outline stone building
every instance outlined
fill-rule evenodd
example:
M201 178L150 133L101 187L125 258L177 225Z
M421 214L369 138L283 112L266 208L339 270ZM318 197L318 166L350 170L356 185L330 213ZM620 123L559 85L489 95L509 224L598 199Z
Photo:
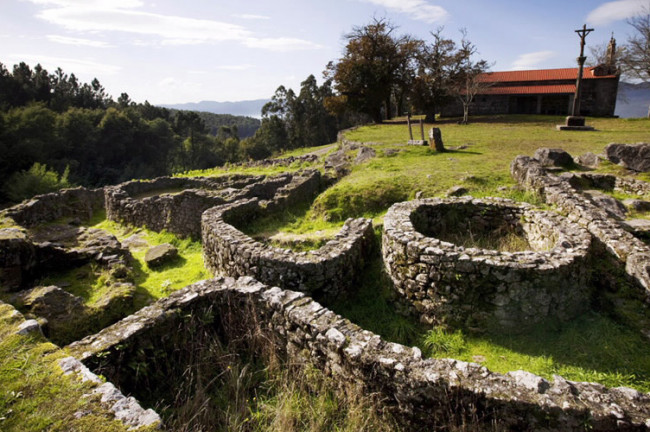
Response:
M515 114L535 114L566 115L570 114L575 92L578 68L490 72L482 75L479 80L485 84L475 97L470 109L470 115ZM616 47L613 37L609 44L606 61L602 64L594 67L584 67L581 89L581 114L588 116L614 116L620 73L617 69L615 55ZM441 116L462 116L462 106L457 100L441 109Z

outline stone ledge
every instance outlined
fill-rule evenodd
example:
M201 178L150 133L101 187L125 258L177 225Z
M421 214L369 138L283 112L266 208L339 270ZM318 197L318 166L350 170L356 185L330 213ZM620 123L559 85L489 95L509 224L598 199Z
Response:
M567 219L576 222L585 228L595 237L604 244L607 251L624 265L626 271L645 291L646 296L650 299L650 269L646 262L638 260L632 257L646 256L650 255L650 247L621 227L617 221L609 217L607 213L582 197L567 179L548 174L538 161L527 156L517 156L513 161L510 168L512 177L526 188L543 196L546 202L554 205L567 214ZM640 188L636 182L616 181L620 188L632 187Z

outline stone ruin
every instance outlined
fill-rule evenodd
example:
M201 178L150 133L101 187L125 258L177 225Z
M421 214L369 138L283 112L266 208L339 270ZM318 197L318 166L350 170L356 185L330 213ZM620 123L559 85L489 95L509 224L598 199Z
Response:
M625 229L620 222L613 218L603 209L581 195L579 190L573 186L571 180L573 175L561 177L548 173L537 160L526 156L519 156L511 163L511 172L513 177L524 187L542 196L546 202L555 206L566 215L567 220L574 222L587 229L596 241L600 245L616 260L625 267L625 271L634 281L645 289L646 297L650 297L650 247L640 239ZM619 187L629 190L647 190L648 186L641 186L642 182L626 180L614 181ZM589 178L584 176L576 177Z
M159 352L173 352L178 321L192 314L214 318L196 323L226 340L257 332L270 341L281 360L299 364L309 362L336 379L342 390L354 388L374 395L406 428L435 428L460 412L474 412L481 426L497 425L504 430L650 430L650 396L628 388L606 388L600 384L568 381L556 375L552 382L522 370L499 375L477 364L448 359L423 359L419 349L387 342L318 304L317 299L341 296L355 288L355 281L373 246L372 224L367 219L348 220L337 236L317 251L291 252L257 242L240 231L241 224L269 212L281 210L313 198L323 182L317 170L271 177L253 176L136 181L100 190L79 189L44 195L2 213L26 228L61 218L86 219L105 206L109 219L202 239L206 264L218 277L186 287L65 348L95 373L101 373L126 393L148 400L152 397L127 365L133 360L146 361ZM546 318L569 319L580 310L590 292L587 275L594 239L625 264L627 273L648 290L648 247L578 193L569 180L550 175L534 159L519 157L511 164L514 177L568 214L567 219L511 201L464 198L444 200L429 199L397 204L386 214L382 250L385 264L404 303L426 322L511 329L525 327ZM507 229L525 237L531 248L525 251L505 252L461 246L439 239L436 225L449 210L464 211L470 221L488 231ZM4 290L7 281L19 273L19 283L11 289L24 290L42 262L38 254L29 254L39 247L23 228L0 229L0 266ZM115 415L141 425L158 421L157 414L110 390L109 406L131 406L127 414ZM63 368L86 376L91 373L71 359ZM38 322L29 320L22 331L39 331ZM233 316L240 322L234 327Z
M316 297L332 299L349 291L359 282L359 276L374 244L374 234L370 220L366 219L347 220L339 233L319 249L305 252L295 252L287 249L277 248L254 240L240 231L234 226L240 222L253 219L265 211L264 206L255 198L212 208L203 214L203 245L206 266L214 273L235 277L244 276L252 276L264 283L281 286L307 293Z
M590 235L577 225L566 222L557 214L535 210L530 206L501 199L483 200L468 198L426 199L394 204L385 216L382 251L386 267L401 298L406 300L411 308L425 322L466 328L523 331L545 319L554 318L566 321L583 312L590 299L589 274ZM459 246L439 239L439 235L453 230L471 232L480 236L490 232L521 234L530 246L529 250L510 252Z

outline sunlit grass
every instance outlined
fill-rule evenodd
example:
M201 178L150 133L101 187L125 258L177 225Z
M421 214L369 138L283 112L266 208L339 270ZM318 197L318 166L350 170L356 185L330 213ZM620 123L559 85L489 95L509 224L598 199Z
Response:
M153 299L158 299L166 296L175 291L195 282L211 277L204 265L202 247L199 241L188 238L181 239L174 235L166 232L158 233L142 228L127 227L109 220L103 220L91 226L94 228L103 229L114 234L121 242L134 234L138 235L150 245L145 248L138 248L131 251L135 261L134 265L135 269L134 280L141 293ZM179 258L174 261L155 269L150 269L144 261L147 248L169 242L178 249Z
M68 355L56 346L49 342L40 334L22 336L15 333L17 329L17 322L12 307L0 303L0 430L8 432L38 431L45 430L91 432L98 431L109 432L126 431L128 427L116 420L110 420L114 417L99 405L98 397L88 397L92 389L90 383L84 383L72 376L64 376L57 362ZM83 411L83 416L74 415Z

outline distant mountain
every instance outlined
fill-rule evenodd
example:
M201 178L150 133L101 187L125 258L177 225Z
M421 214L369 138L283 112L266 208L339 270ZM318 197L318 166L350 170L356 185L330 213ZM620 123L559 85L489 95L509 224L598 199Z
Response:
M624 82L620 82L616 106L615 114L622 118L641 117L647 117L648 113L648 107L650 104L650 83L645 83L635 84Z
M270 100L266 99L259 99L255 100L230 102L203 101L196 103L168 104L159 106L181 110L208 112L218 114L230 114L236 116L248 116L257 118L261 118L261 108Z

